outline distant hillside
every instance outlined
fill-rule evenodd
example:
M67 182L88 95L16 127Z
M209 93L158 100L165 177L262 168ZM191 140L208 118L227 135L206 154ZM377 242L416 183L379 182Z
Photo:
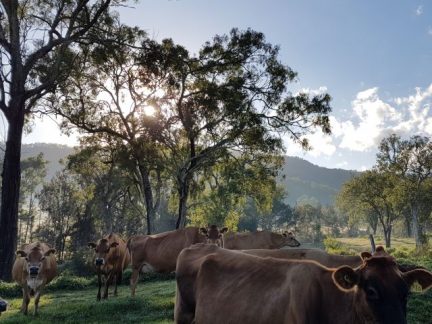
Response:
M296 157L285 157L285 163L279 179L279 183L286 187L288 194L286 201L291 205L295 204L298 199L309 198L313 198L317 200L322 204L333 204L335 195L339 191L343 183L350 179L359 172L341 169L331 169L317 166L303 159Z
M49 161L47 173L47 179L51 179L55 174L55 173L63 168L59 162L62 158L63 159L74 151L73 147L57 144L37 143L35 144L24 144L22 147L22 159L38 155L41 151L44 155L44 158Z
M318 200L322 204L332 204L334 200L334 196L339 190L344 182L348 180L358 172L340 169L330 169L318 166L298 157L286 157L284 166L279 179L279 183L287 188L288 195L286 201L293 206L299 199L310 198ZM59 160L65 158L75 150L69 146L54 144L38 143L36 144L24 144L22 148L22 158L24 159L38 154L43 151L45 159L49 160L47 179L49 179L58 171L62 169Z

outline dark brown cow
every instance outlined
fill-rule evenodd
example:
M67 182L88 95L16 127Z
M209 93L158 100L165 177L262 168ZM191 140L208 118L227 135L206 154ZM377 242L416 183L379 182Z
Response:
M95 252L95 256L94 263L98 277L98 287L97 300L101 300L102 275L105 280L104 285L104 292L103 297L104 299L108 298L108 291L110 283L114 283L114 296L117 296L117 284L121 282L122 274L130 262L130 255L125 242L122 238L115 234L112 233L94 243L89 241L88 246L94 248Z
M200 233L200 229L196 227L188 227L186 228L153 235L139 235L132 237L128 240L127 246L130 252L132 262L131 291L132 296L134 296L140 272L163 272L167 273L175 271L177 258L181 250L196 243L203 243L207 241L205 236Z
M261 258L238 251L229 251L220 249L215 246L196 245L183 251L178 258L176 277L177 285L175 312L175 323L182 323L229 323L379 323L406 323L406 298L409 288L414 281L418 281L424 290L432 286L432 273L422 269L414 270L401 274L393 258L385 254L377 254L373 256L366 252L362 253L364 259L361 266L357 268L342 266L337 269L325 267L314 261L282 260L271 258Z
M284 247L297 247L301 245L295 238L292 232L285 232L282 234L280 234L268 231L258 231L256 232L234 233L228 233L223 236L223 247L227 249L236 250L259 249L278 249Z
M7 307L7 302L1 298L0 299L0 316L2 312L6 311Z
M228 231L228 228L226 227L219 229L217 225L209 225L208 228L200 228L200 233L204 235L205 236L207 241L205 242L208 244L214 244L218 246L223 247L223 234Z
M46 243L35 242L21 246L21 249L16 251L17 256L12 271L12 278L22 287L23 295L23 300L21 310L24 314L28 314L28 306L31 296L35 295L35 305L34 314L37 315L40 296L43 288L47 284L57 275L57 265L54 253L55 253L55 249L53 249Z

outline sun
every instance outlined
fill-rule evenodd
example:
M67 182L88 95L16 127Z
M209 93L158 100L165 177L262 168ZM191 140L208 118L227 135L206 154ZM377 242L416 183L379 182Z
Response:
M143 107L143 111L146 116L153 117L155 115L156 111L156 110L153 106L149 105Z

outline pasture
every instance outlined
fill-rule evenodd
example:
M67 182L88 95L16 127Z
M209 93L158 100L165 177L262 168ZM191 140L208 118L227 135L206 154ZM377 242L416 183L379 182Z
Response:
M70 277L64 274L53 282L41 298L40 313L36 318L31 315L26 317L19 312L21 301L18 288L10 284L0 284L0 292L10 303L10 309L0 317L0 323L119 323L172 323L175 291L175 280L170 276L147 276L138 284L136 298L130 298L130 289L125 278L124 284L119 287L119 297L114 297L110 295L110 299L96 302L96 294L97 290L94 278L90 279ZM431 323L432 289L425 294L413 292L408 303L408 323L413 324ZM417 263L425 266L432 270L432 265L430 255L413 255L412 250L412 241L404 239L395 239L392 253L401 257L404 262ZM352 253L369 249L369 242L367 238L343 238L334 240L339 242L338 248L340 253ZM33 299L30 304L29 312L33 312ZM376 244L381 244L378 237ZM126 277L131 274L128 269Z

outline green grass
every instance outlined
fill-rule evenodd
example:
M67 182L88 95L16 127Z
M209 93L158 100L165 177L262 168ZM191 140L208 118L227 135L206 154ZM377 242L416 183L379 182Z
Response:
M175 280L163 280L165 281L142 283L138 285L135 298L130 298L130 290L128 286L121 285L118 290L119 294L117 297L110 295L108 300L96 301L97 288L89 288L78 291L62 291L48 292L41 297L39 308L39 314L36 318L32 315L24 316L19 311L23 299L19 298L9 299L10 306L7 312L3 313L0 319L0 323L29 323L33 324L40 323L158 323L173 323L173 317L175 286ZM34 308L32 299L29 306L29 314L32 314Z

